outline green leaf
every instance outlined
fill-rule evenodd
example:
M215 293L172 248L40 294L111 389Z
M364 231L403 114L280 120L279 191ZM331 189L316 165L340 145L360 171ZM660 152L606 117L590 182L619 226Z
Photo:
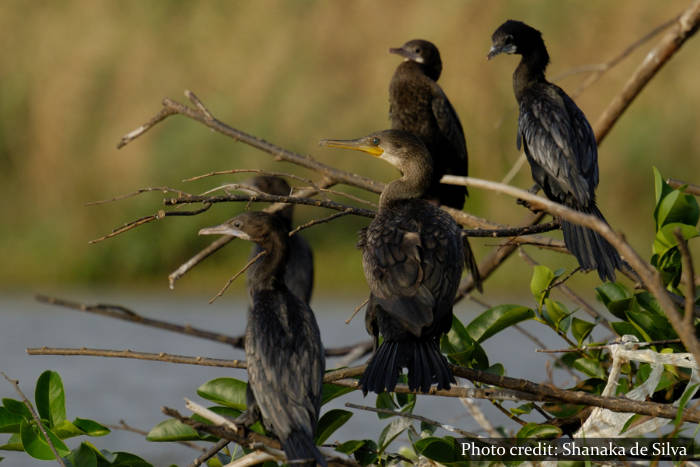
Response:
M545 403L541 406L544 410L550 413L557 418L567 418L573 416L582 410L586 406L558 403Z
M27 407L23 402L12 399L7 398L3 398L2 401L5 408L9 412L14 414L19 415L25 419L30 420L33 418L30 411Z
M627 311L628 321L635 325L642 335L644 335L646 341L657 340L672 339L677 337L672 327L666 318L651 312L644 310L637 306Z
M390 393L383 392L377 395L375 404L376 408L382 409L386 409L394 411L398 408L393 399ZM385 419L393 416L394 415L382 413L377 413L378 419Z
M317 432L315 442L318 445L323 444L332 434L352 417L353 413L349 411L338 409L333 409L325 413L319 420L317 426Z
M468 324L466 330L472 339L480 343L497 333L510 326L535 317L535 312L530 308L519 305L500 305L489 309L482 313Z
M0 407L0 433L19 433L20 424L24 417L18 414L11 412L4 407Z
M37 410L41 418L49 421L49 426L51 428L66 419L65 398L64 389L60 375L56 371L47 370L42 373L37 381L35 391L35 398Z
M653 170L655 191L655 204L657 207L655 210L654 214L655 220L657 217L656 210L657 212L659 201L673 191L672 187L666 183L662 176L656 167L653 167L652 170Z
M669 250L678 246L678 242L675 233L678 229L685 241L699 236L700 234L695 226L678 223L670 223L658 230L655 237L652 250L654 254L661 256L665 254Z
M519 406L518 407L510 408L510 411L512 414L519 415L529 414L534 408L534 403L527 403Z
M434 461L441 463L451 463L460 460L464 460L456 458L455 440L451 437L447 436L444 438L434 437L430 437L419 440L413 445L416 452Z
M367 439L365 440L355 440L344 443L337 447L336 450L350 454L352 454L361 465L365 465L374 464L377 459L377 444L372 440Z
M611 325L616 334L620 336L627 335L632 335L636 336L636 337L643 342L644 338L641 334L635 327L635 326L630 323L626 322L612 322Z
M335 447L336 451L350 455L366 443L367 440L350 440L339 445Z
M5 444L0 446L0 450L15 451L24 451L21 440L19 432L11 435L7 442Z
M567 309L563 303L546 298L545 303L544 315L556 330L567 331L570 325L571 320L570 318L571 312Z
M86 434L80 428L76 426L68 420L64 420L57 424L52 427L52 431L61 439L65 439L77 436L80 436Z
M73 424L83 431L86 435L95 437L108 435L111 431L111 430L97 422L89 419L76 418L73 422Z
M678 190L674 190L663 197L658 205L656 210L657 230L665 225L677 222L684 224L695 226L700 218L700 209L696 200L692 195L686 194Z
M683 413L688 402L691 396L692 396L698 385L697 383L693 385L688 385L680 399L676 417L673 422L677 430L680 426L683 419Z
M222 405L241 410L246 410L246 383L235 378L221 377L207 382L200 386L197 390L198 395L206 399Z
M633 297L632 295L626 288L619 284L611 282L607 282L597 287L596 286L597 298L607 307L608 303Z
M352 388L345 387L332 384L328 384L324 383L323 385L322 392L321 405L324 405L328 402L336 398L351 392L355 390Z
M78 448L73 450L66 458L66 460L76 467L98 467L97 455L94 449L89 445L85 443L82 443Z
M537 303L541 306L545 298L549 295L549 291L547 289L555 277L554 272L549 267L542 265L538 265L533 268L533 273L530 284L530 290Z
M521 428L515 436L520 439L527 438L547 439L559 437L562 433L561 429L555 426L544 424L528 423Z
M463 351L471 348L474 341L463 325L456 316L453 316L452 324L450 330L442 340L441 344L442 350L446 353L454 353Z
M149 463L143 459L133 454L125 452L116 452L116 459L112 462L111 467L154 467Z
M53 460L55 457L49 445L45 440L43 435L35 425L23 421L20 428L20 437L25 451L32 457L43 460ZM61 457L66 456L70 453L70 449L49 429L45 427L48 436L56 450Z
M382 452L389 444L409 427L412 426L412 421L402 417L400 417L393 420L382 431L378 440L379 447Z
M573 317L571 325L571 331L573 336L577 341L580 346L582 343L592 330L594 328L595 324Z
M605 379L606 375L605 371L599 362L585 358L577 358L574 363L574 367L580 371L592 377L596 378Z
M179 441L188 440L188 441L201 439L198 432L193 428L178 421L173 419L168 419L159 423L151 429L146 437L148 441L160 442Z

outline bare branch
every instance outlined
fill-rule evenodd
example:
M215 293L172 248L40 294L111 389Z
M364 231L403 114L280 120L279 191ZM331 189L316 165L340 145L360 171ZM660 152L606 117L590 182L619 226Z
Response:
M535 225L527 225L519 227L496 229L467 229L463 230L464 235L471 237L490 237L494 238L501 237L513 237L547 232L559 229L561 224L557 221L553 221L545 224Z
M268 253L267 251L263 250L255 256L248 261L244 267L231 277L215 296L210 299L208 303L211 304L218 298L223 295L230 285L242 274L250 267L260 258Z
M656 46L648 54L624 86L622 90L613 100L594 125L596 137L598 144L603 140L615 123L635 98L658 71L680 48L696 31L700 18L700 0L695 0L680 16L676 21L671 31L665 34Z
M345 321L345 324L349 324L356 315L369 301L369 297L362 302L362 303L355 307L354 311L353 312L349 318Z
M66 467L61 456L60 456L48 435L44 426L39 416L30 402L21 390L19 386L19 381L8 377L4 372L0 372L5 379L14 386L15 391L16 391L29 411L36 424L39 428L45 440L55 457L59 465Z
M693 354L696 361L700 361L700 345L694 333L694 329L683 325L682 320L674 303L661 281L659 272L640 257L638 253L627 243L623 236L613 231L607 223L594 216L578 212L544 198L516 188L498 183L467 177L460 177L447 175L442 178L442 182L476 187L506 194L523 199L551 214L594 230L606 239L625 259L640 277L646 288L654 296L688 351ZM696 2L700 15L700 0Z
M223 449L228 445L230 441L226 439L221 439L209 449L207 450L201 455L194 460L190 465L190 467L197 467L203 464Z
M120 358L153 361L201 366L206 366L228 368L243 369L247 368L246 361L217 359L212 358L183 356L164 353L157 353L137 352L129 350L124 350L77 348L58 348L43 347L39 348L27 348L26 350L28 355L51 355L74 356L91 356L111 358Z
M318 224L327 223L337 218L352 214L352 210L345 210L347 211L338 212L324 218L317 219L313 219L303 224L299 225L288 233L290 237L294 235L300 231L311 227Z
M175 193L181 195L188 195L189 193L176 189L165 186L159 187L147 187L139 189L133 192L121 195L108 199L96 201L85 203L85 206L90 206L99 205L122 200L137 196L144 193L155 192L159 192L163 194L171 193Z
M169 287L172 291L174 288L175 282L190 270L206 258L214 253L236 238L232 236L221 236L181 265L168 276Z
M683 324L685 328L693 328L692 324L695 313L695 275L692 260L686 239L682 235L680 228L677 228L674 232L674 236L676 237L681 254L683 267L682 270L685 275L686 283L686 291L684 311Z
M684 192L696 196L700 196L700 185L688 183L677 179L669 178L666 181L672 188L677 189L685 186Z
M182 325L146 317L135 312L125 307L119 305L97 304L91 305L59 298L42 295L36 295L36 300L40 302L72 309L78 311L86 312L108 317L178 333L201 338L230 345L237 348L243 348L243 336L234 337L197 328L188 324Z
M163 107L158 113L147 122L122 137L117 145L117 149L121 148L146 132L154 126L168 117L177 113L176 109Z

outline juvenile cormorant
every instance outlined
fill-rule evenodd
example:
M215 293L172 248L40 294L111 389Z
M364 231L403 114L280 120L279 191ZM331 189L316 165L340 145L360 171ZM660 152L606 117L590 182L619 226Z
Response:
M390 105L389 112L392 128L407 131L417 136L426 146L433 159L433 173L430 185L423 197L460 210L463 208L467 189L463 186L440 184L440 178L446 174L468 176L468 158L464 132L459 119L452 105L437 82L442 70L442 64L439 52L435 45L425 40L411 40L399 48L390 48L390 52L400 55L405 59L397 68L392 78L389 89Z
M314 436L319 414L325 361L324 352L317 323L310 307L290 291L285 283L284 276L290 245L288 226L278 216L262 212L245 212L221 225L200 230L199 234L231 235L256 243L268 253L259 259L259 266L250 272L252 304L248 313L245 343L248 376L247 411L237 421L249 426L261 416L265 427L278 437L289 460L306 460L298 465L312 466L318 463L325 466L327 462L314 444Z
M599 181L596 140L592 129L584 114L569 96L561 88L545 80L545 70L549 62L549 56L539 31L519 21L508 20L493 33L489 59L501 53L520 54L522 58L513 75L513 84L516 99L519 105L519 128L517 140L518 150L522 141L534 181L541 187L548 198L580 212L593 215L605 221L595 202L595 189ZM616 250L602 237L594 231L562 219L561 224L566 246L577 259L583 271L596 269L601 280L615 280L615 268L620 269L622 261Z
M432 160L426 147L419 139L410 133L398 130L385 130L354 140L321 140L325 146L363 151L385 160L399 169L403 176L389 183L381 194L378 213L367 228L360 231L358 246L362 251L363 269L371 292L366 324L376 343L379 333L385 338L370 360L360 382L363 392L394 391L401 368L408 368L408 384L411 389L428 392L432 383L436 382L439 389L447 389L454 380L445 358L439 351L439 337L451 329L453 303L464 264L473 260L460 228L449 215L430 202L422 198L431 182Z
M311 248L307 241L299 234L294 234L290 239L290 244L286 269L284 277L287 286L291 292L308 304L312 294L314 274L313 257ZM253 187L265 193L281 196L288 196L291 191L289 184L281 177L261 175L252 178L248 183ZM273 214L278 217L284 222L287 229L291 230L294 205L288 204ZM254 270L258 268L260 263L256 262L249 268L247 276L247 286L250 291L254 281ZM263 250L259 245L255 244L251 251L251 259Z

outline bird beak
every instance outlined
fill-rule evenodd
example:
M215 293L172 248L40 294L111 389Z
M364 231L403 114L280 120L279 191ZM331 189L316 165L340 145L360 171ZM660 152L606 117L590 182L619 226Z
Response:
M200 229L198 233L200 235L224 235L237 237L246 240L251 240L248 234L240 230L235 228L228 223L224 223L219 225Z
M411 60L419 63L423 63L423 58L415 55L416 54L405 48L402 47L398 48L390 48L388 53L396 54L401 56L405 58L405 60Z
M493 45L490 49L487 58L489 60L498 55L502 53L511 54L516 53L516 48L513 44L505 46L503 45Z
M367 136L360 139L350 140L322 139L319 144L322 146L333 148L347 149L365 152L375 157L380 157L385 152L382 148L376 145L369 144Z

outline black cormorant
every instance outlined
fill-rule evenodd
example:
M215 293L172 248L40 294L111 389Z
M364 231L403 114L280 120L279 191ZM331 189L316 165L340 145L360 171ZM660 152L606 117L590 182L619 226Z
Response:
M363 269L371 292L366 323L369 331L378 340L378 332L385 338L369 362L360 382L363 392L393 391L402 368L408 368L408 384L411 389L428 392L432 383L436 382L439 389L447 389L454 380L445 358L439 351L439 337L451 329L453 303L465 262L474 261L459 225L449 215L427 200L421 199L430 185L432 168L432 160L426 147L418 138L407 132L398 130L385 130L354 140L321 140L325 146L363 151L389 162L400 170L402 177L389 183L381 194L378 213L367 228L360 231L358 246L362 251Z
M548 198L576 210L605 220L595 203L595 189L599 181L596 140L592 129L584 114L563 90L545 79L545 70L549 62L549 56L539 31L519 21L508 20L493 33L489 59L501 53L520 54L522 58L513 75L513 84L516 99L519 105L519 128L517 140L518 150L522 142L535 182L541 187ZM583 271L596 269L601 280L615 280L615 270L620 268L622 261L616 250L602 237L592 230L561 219L561 224L566 246L577 259Z
M290 291L285 284L284 274L290 246L288 225L277 216L263 212L246 212L218 226L201 229L200 234L232 235L256 243L268 253L260 258L258 267L250 272L252 305L249 309L245 341L245 350L248 367L248 409L237 421L248 426L261 416L265 427L278 437L289 460L306 460L298 465L327 464L313 442L319 414L325 361L318 325L310 307Z
M468 190L463 186L440 184L440 178L446 174L468 176L468 158L464 132L459 119L452 105L437 82L442 70L442 64L439 52L435 45L425 40L411 40L399 48L390 48L390 52L400 55L405 59L397 68L391 80L389 91L390 108L389 112L392 128L407 131L417 136L427 147L433 159L433 173L430 185L423 197L430 200L436 200L441 204L462 210Z
M301 235L297 233L291 237L286 270L284 277L286 284L290 291L308 304L312 294L314 274L313 257L311 247ZM281 196L288 196L291 192L290 186L283 178L274 176L261 175L252 178L247 184L258 190L269 194ZM288 230L292 229L293 204L288 204L274 213L278 217L284 222ZM255 272L260 263L256 262L249 268L247 276L247 284L249 291L253 284ZM252 248L250 258L260 253L262 248L256 243Z

